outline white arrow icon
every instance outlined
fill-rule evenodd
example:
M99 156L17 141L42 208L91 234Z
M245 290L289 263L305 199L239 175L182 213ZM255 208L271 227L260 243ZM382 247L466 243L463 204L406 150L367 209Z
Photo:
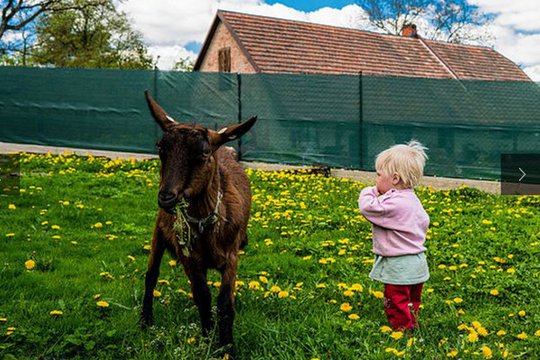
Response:
M523 174L519 180L520 183L521 181L526 175L526 173L520 168L518 168L521 172Z

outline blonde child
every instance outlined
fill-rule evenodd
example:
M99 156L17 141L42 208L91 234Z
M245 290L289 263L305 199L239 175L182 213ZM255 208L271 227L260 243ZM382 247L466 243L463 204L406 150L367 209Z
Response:
M422 175L427 156L425 152L426 148L416 141L412 141L407 144L395 145L377 155L375 165L377 174L376 187L365 187L361 192L358 201L361 214L372 224L374 264L369 277L384 284L384 309L388 319L394 329L413 329L417 327L417 318L423 284L430 277L425 255L426 248L424 244L430 219L413 189L418 183Z

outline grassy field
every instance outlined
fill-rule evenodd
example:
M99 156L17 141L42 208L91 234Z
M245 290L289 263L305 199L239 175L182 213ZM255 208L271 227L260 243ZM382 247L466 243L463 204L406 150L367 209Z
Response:
M235 343L238 359L429 359L538 358L540 351L540 253L540 197L501 197L466 188L453 191L435 191L426 187L416 190L432 220L427 243L431 278L426 284L420 318L421 329L412 335L389 331L382 306L382 285L367 278L372 264L370 225L361 218L355 201L363 184L347 180L307 175L247 170L253 187L253 203L248 245L241 257L236 300ZM211 359L215 353L210 340L201 337L197 311L191 300L189 286L181 268L168 255L163 260L154 309L156 325L144 333L138 327L150 238L157 209L158 163L112 160L67 155L21 155L21 190L18 196L0 197L0 358L201 359ZM215 301L219 278L214 271L210 276Z

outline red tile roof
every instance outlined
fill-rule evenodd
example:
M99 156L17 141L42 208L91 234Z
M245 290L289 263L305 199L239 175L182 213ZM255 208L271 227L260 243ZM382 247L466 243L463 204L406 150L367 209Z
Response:
M225 25L238 42L256 71L264 73L308 73L331 74L351 74L382 75L413 77L473 79L490 80L508 80L531 81L529 77L514 63L490 48L455 44L391 35L385 35L366 31L231 12L219 10L195 66L195 70L199 69L219 20Z

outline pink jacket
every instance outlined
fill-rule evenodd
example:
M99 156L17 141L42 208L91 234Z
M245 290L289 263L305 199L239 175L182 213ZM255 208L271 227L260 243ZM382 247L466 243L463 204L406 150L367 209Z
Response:
M420 201L412 189L397 190L393 189L378 197L376 187L366 187L361 192L358 201L361 214L372 224L373 240L373 251L376 255L385 256L396 256L421 253L427 251L423 245L426 239L426 235L430 220Z

